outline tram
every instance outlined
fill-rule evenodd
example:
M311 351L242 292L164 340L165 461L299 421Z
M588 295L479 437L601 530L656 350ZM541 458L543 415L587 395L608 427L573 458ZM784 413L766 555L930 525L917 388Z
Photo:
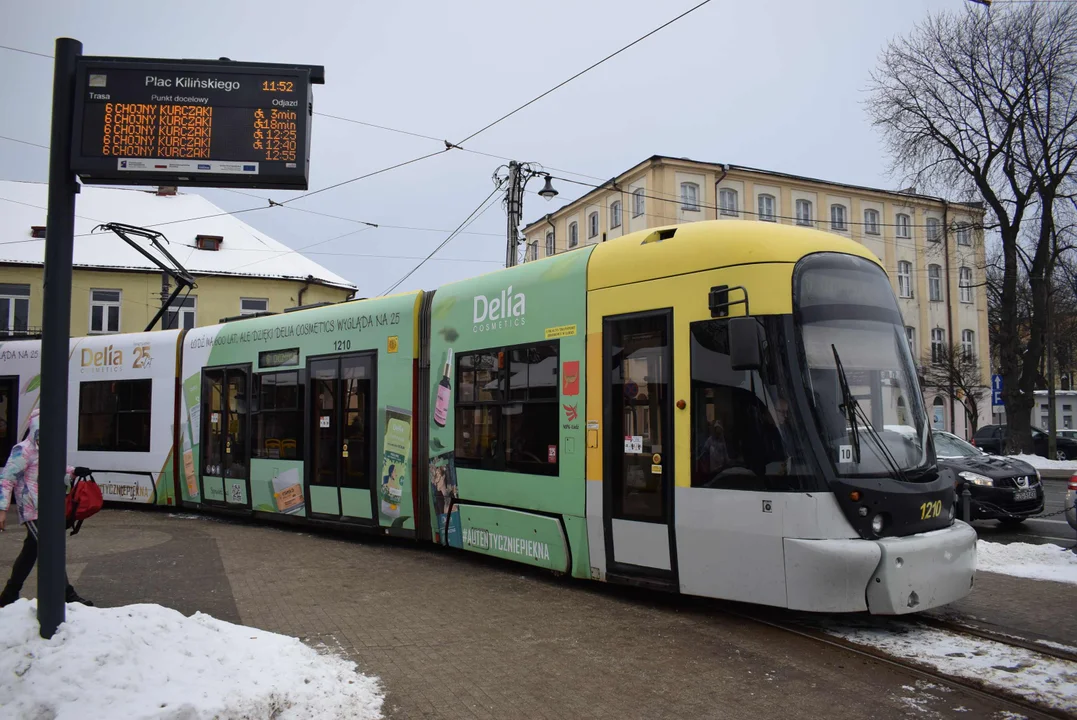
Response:
M808 611L903 614L948 604L970 593L976 565L976 534L954 516L954 477L937 466L922 397L896 299L878 259L859 244L831 233L731 219L656 228L438 288L243 319L189 330L73 340L71 396L98 377L73 370L91 343L106 343L131 366L138 346L151 345L152 371L136 378L134 366L109 375L115 399L145 380L141 404L88 415L72 399L71 452L85 452L82 434L100 425L113 428L116 445L77 463L110 471L153 466L152 493L116 498L306 524L342 524L517 561L578 577ZM126 427L144 433L133 448Z

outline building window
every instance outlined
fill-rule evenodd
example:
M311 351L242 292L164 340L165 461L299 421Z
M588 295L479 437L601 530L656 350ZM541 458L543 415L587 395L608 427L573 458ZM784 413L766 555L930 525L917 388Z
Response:
M1068 374L1062 374L1060 382L1060 389L1064 391L1070 391L1070 378Z
M622 219L622 207L621 202L618 201L611 204L610 211L611 218L610 223L611 228L617 228L621 226Z
M935 302L942 302L941 272L941 266L932 263L928 268L929 290L929 300Z
M945 331L941 328L935 328L931 330L931 354L933 363L939 363L943 361L945 357Z
M252 412L253 427L252 454L253 458L301 460L304 430L303 413L303 387L300 383L297 370L288 372L265 373L254 376L254 394L255 402Z
M958 245L969 246L971 245L971 235L969 226L965 224L959 224L956 229L956 239Z
M93 334L116 333L120 331L121 290L106 290L90 289L90 315L89 332Z
M898 284L899 296L903 298L912 298L911 269L911 263L908 261L900 261L898 264Z
M589 239L597 237L599 230L599 216L597 210L588 216L588 237Z
M195 327L196 323L196 296L188 296L179 298L173 301L166 313L166 329L189 329Z
M960 301L963 303L973 303L972 280L972 270L968 267L961 267L959 270L959 281Z
M196 235L196 246L198 249L212 251L218 251L223 240L223 236L203 235Z
M915 329L911 326L906 326L905 331L910 349L913 353L914 357L916 356L915 333Z
M268 312L268 299L246 298L241 298L240 303L240 315L250 315Z
M698 203L699 201L699 187L696 183L685 182L680 185L681 191L682 210L695 212L700 210Z
M843 231L847 230L846 219L846 209L844 205L836 204L831 204L831 229L834 230Z
M511 348L496 348L458 355L456 359L455 458L457 466L532 474L558 475L561 420L558 341Z
M880 234L879 225L879 212L873 209L869 209L864 211L865 234L877 235Z
M644 214L645 210L645 205L644 188L637 188L633 193L633 217L638 217Z
M150 452L152 379L134 380L110 380L83 382L79 386L78 451L127 452Z
M1071 408L1072 409L1070 404L1063 404L1062 408L1064 413L1065 412L1071 412Z
M719 202L721 215L737 217L739 213L738 200L738 194L736 190L728 188L722 188L719 193Z
M569 230L568 245L570 248L578 246L578 223L574 221L569 224Z
M548 231L545 236L545 255L548 256L555 254L555 237L553 231Z
M538 256L537 253L537 242L529 243L525 251L525 260L536 260Z
M971 330L962 330L961 337L961 350L966 360L971 360L974 356L974 332Z
M937 242L941 240L941 229L940 221L936 218L928 218L926 221L926 230L927 240L933 242Z
M910 238L910 218L908 214L899 213L896 217L896 226L897 224L896 235L899 238Z
M0 283L0 335L9 333L26 332L28 329L30 284L14 284Z
M776 222L775 207L775 196L767 194L762 194L758 196L758 216L760 220L771 222Z
M943 398L937 395L933 402L932 409L932 428L939 430L945 430L945 406Z
M796 221L798 225L808 226L812 226L812 205L811 201L803 199L798 199L795 204L796 216Z

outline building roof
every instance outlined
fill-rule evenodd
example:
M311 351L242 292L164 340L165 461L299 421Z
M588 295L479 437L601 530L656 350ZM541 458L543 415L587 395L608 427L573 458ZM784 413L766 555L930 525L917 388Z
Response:
M219 275L306 281L311 276L320 284L355 290L354 284L222 210L199 194L157 195L156 189L138 190L83 186L77 197L73 265L78 268L159 271L158 267L112 232L104 231L89 235L100 223L115 222L157 230L169 240L166 249L193 275ZM48 184L0 180L0 264L43 265L45 240L32 238L31 226L46 226ZM223 238L217 251L196 249L197 235L219 236ZM152 246L140 239L140 246L157 255Z
M524 229L525 234L535 226L545 222L545 218L554 216L596 194L614 189L613 183L622 182L625 177L637 173L647 166L667 162L679 162L700 165L707 165L727 171L736 171L761 175L788 181L824 185L853 191L898 196L922 202L943 203L960 206L970 211L983 211L983 204L979 202L948 201L943 198L917 193L913 190L890 190L857 185L732 164L702 161L684 157L675 157L656 154L633 166L574 200L563 205L558 209L546 214L526 225ZM673 197L670 202L676 201Z

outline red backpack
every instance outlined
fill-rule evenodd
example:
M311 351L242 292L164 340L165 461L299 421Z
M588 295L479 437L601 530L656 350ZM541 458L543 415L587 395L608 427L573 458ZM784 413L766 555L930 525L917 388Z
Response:
M72 529L71 535L77 534L80 530L84 520L92 516L102 509L103 503L103 497L100 489L93 477L90 470L81 467L75 469L75 476L71 489L66 498L66 522L67 528Z

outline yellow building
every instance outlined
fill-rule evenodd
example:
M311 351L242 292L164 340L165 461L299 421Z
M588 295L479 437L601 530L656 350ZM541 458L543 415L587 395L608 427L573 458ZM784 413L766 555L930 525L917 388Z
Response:
M278 312L300 305L346 300L354 295L355 285L255 229L196 194L177 193L174 188L131 190L83 186L77 198L73 265L71 335L144 331L161 307L164 275L158 266L111 231L95 230L101 223L114 222L156 230L167 238L162 245L195 279L198 286L178 296L154 329L215 324L226 317L263 312ZM0 338L40 333L43 304L43 266L47 201L47 184L0 181ZM139 247L168 263L145 239L135 238Z
M525 227L526 259L533 259L600 242L638 230L691 221L738 218L805 226L838 233L862 243L882 260L897 294L915 358L931 360L932 354L954 342L981 359L984 387L990 387L987 299L984 285L985 251L982 231L984 211L981 204L953 202L908 191L899 192L869 188L726 164L707 163L655 155L568 204ZM941 394L925 397L933 426L967 436L964 411ZM980 409L980 424L991 422L990 392Z

